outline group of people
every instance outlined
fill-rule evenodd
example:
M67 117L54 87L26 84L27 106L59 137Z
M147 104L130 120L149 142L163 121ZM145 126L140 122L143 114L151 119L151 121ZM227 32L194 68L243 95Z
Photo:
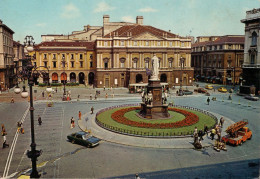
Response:
M203 137L205 135L207 135L207 138L209 133L210 133L210 136L211 140L214 140L215 135L217 135L217 141L221 142L221 134L224 123L224 119L225 118L221 117L219 123L214 127L210 130L209 130L207 125L204 125L204 130L205 131L201 130L198 131L197 127L195 127L193 135L194 139L194 144L199 143L201 144L201 141L204 140Z

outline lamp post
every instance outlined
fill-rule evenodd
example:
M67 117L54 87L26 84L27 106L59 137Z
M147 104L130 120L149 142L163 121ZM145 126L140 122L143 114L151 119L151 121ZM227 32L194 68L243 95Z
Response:
M180 59L181 71L180 84L180 91L182 91L182 78L184 66L185 58L181 57Z
M36 165L37 158L41 155L42 151L40 150L36 150L35 136L34 133L34 117L33 96L32 88L34 84L34 78L42 77L44 78L48 78L48 86L46 90L48 94L52 91L51 87L49 85L49 70L47 67L43 66L33 66L32 61L32 59L33 61L35 56L31 56L27 53L33 51L34 42L32 41L34 40L32 36L27 36L26 35L24 45L25 43L25 50L27 62L25 66L17 66L16 73L15 77L18 79L19 78L23 81L28 80L30 96L30 110L31 130L31 143L30 148L31 146L31 151L28 150L27 153L28 158L31 158L32 164L32 171L30 175L31 178L37 178L41 177L37 170ZM29 94L26 90L25 86L24 84L23 89L22 93L20 89L18 86L18 80L17 83L15 90L13 91L17 94L21 92L21 96L24 98L27 98ZM43 67L47 69L48 70L40 70L40 68Z
M65 74L65 67L66 63L64 55L62 58L62 63L61 61L63 68L63 95L62 100L64 101L68 100L66 98L66 89L65 85L66 87Z

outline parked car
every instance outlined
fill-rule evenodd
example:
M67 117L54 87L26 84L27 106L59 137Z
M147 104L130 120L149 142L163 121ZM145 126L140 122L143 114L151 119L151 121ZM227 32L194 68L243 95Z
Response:
M213 89L213 85L206 85L205 88L210 90Z
M203 88L198 88L198 93L207 93L207 90Z
M260 100L258 99L260 98L255 96L251 94L247 96L245 96L245 99L256 101Z
M88 147L94 147L98 145L99 145L99 143L100 139L93 136L89 133L88 132L80 131L79 132L73 133L67 136L68 140L74 144L74 143L77 144L82 145Z
M192 95L194 93L191 91L187 90L183 90L183 95Z
M224 87L221 87L217 90L220 92L226 93L227 91L228 90Z

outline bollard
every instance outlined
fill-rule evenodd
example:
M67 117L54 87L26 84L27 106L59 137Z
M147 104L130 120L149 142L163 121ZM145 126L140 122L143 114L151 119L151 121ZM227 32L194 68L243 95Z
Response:
M224 97L222 97L222 102L224 102Z
M240 98L238 101L238 105L240 105Z

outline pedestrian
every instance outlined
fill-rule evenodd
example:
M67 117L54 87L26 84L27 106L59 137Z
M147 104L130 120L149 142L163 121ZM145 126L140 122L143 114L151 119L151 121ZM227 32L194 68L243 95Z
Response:
M12 96L11 101L11 103L14 103L14 98Z
M207 125L204 125L204 136L206 133L208 137L208 129Z
M104 87L104 92L105 90L105 85Z
M199 130L198 134L200 142L202 140L204 140L203 137L204 134L202 130Z
M212 128L210 136L211 136L211 140L213 140L216 133L216 130L213 128Z
M79 114L79 120L81 120L81 115L82 115L80 110L78 116Z
M210 100L209 96L207 100L208 106L210 101Z
M222 116L220 119L220 123L221 129L223 126L224 122L224 118Z
M135 179L140 179L139 175L137 173L135 176Z
M197 127L195 127L194 131L194 135L199 132L197 132Z
M95 94L95 101L97 98L97 94Z
M71 128L74 128L75 126L75 121L73 117L71 119Z
M22 123L18 121L17 124L17 131L20 132L21 124Z
M58 89L57 91L57 86L55 90L57 94Z
M114 98L114 93L113 91L112 98Z
M94 107L92 105L91 109L91 113L92 115L94 111Z
M92 93L90 93L90 100L92 100Z
M108 95L106 92L105 98L107 99Z
M42 97L44 97L44 91L42 91Z
M38 114L38 124L41 125L42 124L42 120L40 116Z
M21 123L21 125L20 130L21 134L25 134L24 133L23 123Z
M6 139L6 135L3 135L3 148L9 147L9 144L7 144Z
M77 101L79 101L80 95L78 95Z
M2 136L7 135L7 132L6 132L4 124L2 124L2 131L1 132Z

